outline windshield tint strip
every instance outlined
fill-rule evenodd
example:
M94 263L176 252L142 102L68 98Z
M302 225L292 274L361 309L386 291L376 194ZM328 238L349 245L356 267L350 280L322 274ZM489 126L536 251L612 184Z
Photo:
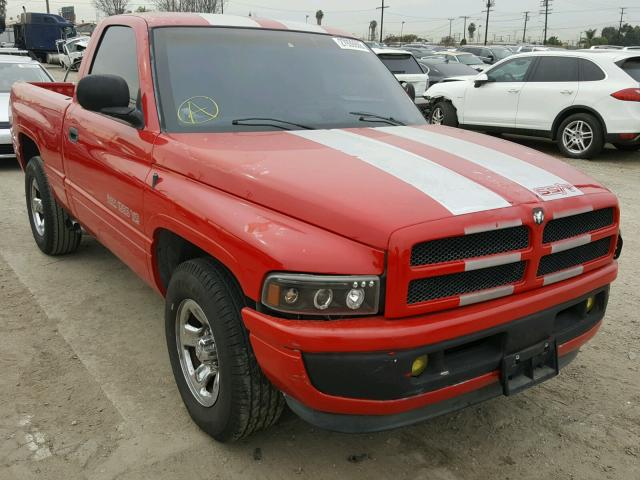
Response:
M436 201L453 214L458 215L507 207L511 204L494 192L463 176L425 158L389 144L350 132L338 130L316 130L314 131L297 131L289 133L315 142L359 159L412 186Z
M528 189L541 199L546 201L582 195L583 194L579 189L562 178L527 162L487 147L443 134L432 131L410 127L400 127L388 128L382 127L381 130L391 134L445 151L481 166Z
M232 15L214 14L198 13L199 16L214 26L237 27L242 27L261 28L260 24L252 19L247 17L236 16Z

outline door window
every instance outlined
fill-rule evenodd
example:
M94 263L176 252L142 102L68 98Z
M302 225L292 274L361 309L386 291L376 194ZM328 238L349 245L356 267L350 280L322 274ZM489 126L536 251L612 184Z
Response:
M580 59L579 61L581 72L581 81L599 81L605 79L605 75L601 68L591 61L583 59Z
M90 74L108 74L117 75L125 79L129 87L130 103L130 107L135 108L138 102L139 90L138 61L137 62L136 41L133 30L129 27L121 26L112 26L107 28L101 40L91 68Z
M552 57L540 57L537 67L528 82L577 82L579 78L578 58L554 56Z
M490 70L487 74L490 81L495 82L523 82L533 61L534 57L525 57L523 58L517 58L506 62L497 67Z

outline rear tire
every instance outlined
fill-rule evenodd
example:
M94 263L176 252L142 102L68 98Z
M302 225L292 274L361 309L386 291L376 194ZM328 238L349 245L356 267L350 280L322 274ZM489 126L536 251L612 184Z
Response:
M618 150L622 151L626 151L630 152L640 150L640 143L636 144L623 144L613 143L614 147Z
M236 441L274 424L281 415L284 405L284 397L268 380L261 371L251 347L247 332L242 322L240 311L243 305L243 298L230 275L211 259L202 258L187 261L178 266L171 278L166 295L165 322L167 344L172 368L179 392L192 419L201 429L220 442Z
M604 147L604 130L600 122L595 116L584 113L578 113L569 116L562 122L558 130L557 137L558 148L563 155L570 158L581 159L591 159L600 153Z
M29 161L25 170L25 189L28 217L35 242L43 253L54 256L67 254L75 252L79 247L82 235L80 229L73 225L71 218L53 196L44 168L42 159L36 155Z
M443 125L453 127L458 127L459 124L456 111L452 104L447 101L439 101L433 108L429 117L429 122L434 125Z

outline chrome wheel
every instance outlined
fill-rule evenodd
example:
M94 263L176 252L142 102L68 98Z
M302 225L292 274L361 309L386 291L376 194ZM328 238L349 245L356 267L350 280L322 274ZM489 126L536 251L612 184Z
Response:
M431 117L431 124L436 125L442 125L445 116L444 112L441 107L436 107L433 111Z
M45 222L43 205L42 198L36 179L33 178L30 189L30 195L31 213L34 226L39 236L44 236L45 230Z
M220 378L218 356L215 342L210 323L203 310L194 300L187 299L182 301L178 307L176 318L176 339L179 358L183 375L195 399L204 407L210 407L216 403L219 394Z
M575 120L566 126L562 134L562 141L565 148L570 152L574 154L581 154L587 151L592 145L594 134L592 127L586 122L582 120Z

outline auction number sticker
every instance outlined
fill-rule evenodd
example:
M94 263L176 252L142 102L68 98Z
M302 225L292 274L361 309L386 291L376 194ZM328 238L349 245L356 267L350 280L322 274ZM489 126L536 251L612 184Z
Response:
M366 45L361 41L353 39L333 37L334 42L341 48L344 49L368 52L370 51Z

